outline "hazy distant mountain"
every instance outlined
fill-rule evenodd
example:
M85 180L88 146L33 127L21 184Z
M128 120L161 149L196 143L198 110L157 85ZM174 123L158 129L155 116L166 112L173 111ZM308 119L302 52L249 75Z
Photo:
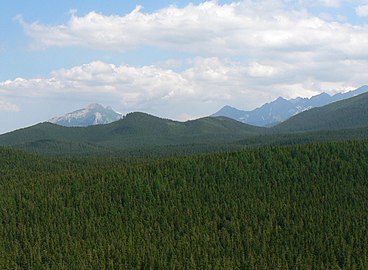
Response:
M368 93L364 93L348 99L338 101L322 107L317 107L294 116L280 124L272 128L272 130L282 132L302 132L311 131L334 130L343 130L360 128L364 128L368 126Z
M49 122L63 126L73 127L71 126L78 126L82 127L101 124L107 124L121 119L122 115L116 112L110 107L104 107L98 104L90 104L87 108L81 109L67 114L63 116L53 118L49 120Z
M211 116L224 116L248 124L258 126L271 126L280 123L297 114L315 107L319 107L338 101L353 97L368 91L368 86L363 86L355 90L345 93L341 93L331 96L327 93L323 93L309 98L298 98L287 100L281 97L272 102L264 104L264 105L251 111L244 111L228 106L226 106Z

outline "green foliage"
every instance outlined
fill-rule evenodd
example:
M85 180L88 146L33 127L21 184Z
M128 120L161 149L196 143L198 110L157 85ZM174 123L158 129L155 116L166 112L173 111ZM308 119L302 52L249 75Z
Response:
M330 142L352 140L359 140L368 138L368 127L352 129L328 130L314 131L307 132L285 133L274 133L262 134L258 136L249 137L243 140L241 140L235 143L241 145L249 147L256 147L268 145L269 146L283 145L304 144L320 142Z
M0 269L368 269L368 196L368 141L353 141L347 142L259 148L227 153L151 159L126 159L110 157L42 157L7 148L0 148Z

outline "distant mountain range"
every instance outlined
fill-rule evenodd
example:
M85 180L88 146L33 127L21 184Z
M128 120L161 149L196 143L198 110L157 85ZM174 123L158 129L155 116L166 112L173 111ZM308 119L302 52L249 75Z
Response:
M251 111L244 111L228 106L223 107L223 108L211 116L213 117L222 116L230 118L238 121L244 123L257 126L266 127L272 126L284 121L293 116L315 107L319 107L338 101L350 98L368 91L368 86L363 86L353 91L342 93L331 96L325 92L310 98L298 98L287 100L281 97L272 102L264 104L264 105Z
M99 104L91 104L85 108L69 113L68 113L63 116L51 118L48 122L63 126L72 127L84 127L94 125L103 124L107 124L118 120L122 118L122 115L116 112L110 107L104 107Z
M264 145L306 143L317 141L361 139L368 139L368 93L363 93L354 97L302 112L279 124L269 128L253 126L224 117L207 117L185 122L180 122L156 117L148 114L137 112L128 114L119 120L105 125L95 125L87 127L65 127L46 122L5 134L0 136L0 146L10 146L44 154L75 154L79 155L94 154L106 154L131 155L131 153L142 155L148 154L167 153L175 154L179 153L201 152L223 150L237 150L253 145Z
M293 132L303 132L329 130L355 129L368 127L368 93L364 93L348 99L343 100L321 107L314 108L296 115L272 128L272 130L279 132L284 132L288 133Z
M310 98L297 98L288 100L284 98L280 97L272 102L264 104L262 106L251 111L244 111L229 106L225 106L210 117L214 117L222 116L244 123L255 126L264 127L269 127L274 126L286 120L295 115L312 108L319 107L338 101L350 98L368 91L368 86L364 86L352 91L344 93L341 93L331 96L325 92ZM48 122L67 127L84 127L102 124L109 124L122 118L121 114L115 111L110 107L104 107L99 104L91 104L85 108L77 110L59 117L55 117L49 120Z

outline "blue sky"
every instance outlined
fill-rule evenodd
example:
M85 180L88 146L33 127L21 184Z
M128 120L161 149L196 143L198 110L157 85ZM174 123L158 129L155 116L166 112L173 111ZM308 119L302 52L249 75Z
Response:
M33 50L28 49L28 38L24 34L22 26L15 20L16 16L21 15L25 21L32 22L38 21L47 24L63 24L69 20L71 10L76 9L79 15L84 15L92 11L97 11L106 15L120 14L122 15L131 12L138 5L144 5L144 10L150 12L172 4L172 1L104 1L99 0L95 1L60 1L56 0L46 1L42 1L38 0L34 1L15 0L9 2L2 7L0 12L1 16L0 21L1 30L0 34L1 48L0 52L3 60L0 64L0 79L4 80L21 76L30 76L47 75L51 70L82 63L109 56L109 52L99 51L87 51L84 49L72 48L64 48L61 52L60 48L53 50L53 48ZM114 52L111 57L116 57L123 58ZM129 62L140 61L140 59L134 60L128 58ZM71 56L78 53L78 58L64 56ZM129 58L129 54L124 57ZM35 60L39 63L34 64ZM47 59L52 58L52 61Z
M226 104L242 109L252 109L281 96L288 98L299 96L311 96L324 91L331 94L354 89L368 82L368 0L331 0L189 1L81 1L26 1L14 0L2 2L0 9L0 133L31 125L86 106L90 103L101 103L123 113L134 111L143 111L163 117L184 120L212 114Z

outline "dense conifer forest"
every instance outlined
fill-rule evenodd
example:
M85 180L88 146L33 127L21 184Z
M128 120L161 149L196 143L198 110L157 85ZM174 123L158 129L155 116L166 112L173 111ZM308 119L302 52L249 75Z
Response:
M0 269L368 269L368 141L347 141L288 146L270 146L233 152L201 154L179 157L143 158L128 159L113 157L45 157L7 148L0 148Z

